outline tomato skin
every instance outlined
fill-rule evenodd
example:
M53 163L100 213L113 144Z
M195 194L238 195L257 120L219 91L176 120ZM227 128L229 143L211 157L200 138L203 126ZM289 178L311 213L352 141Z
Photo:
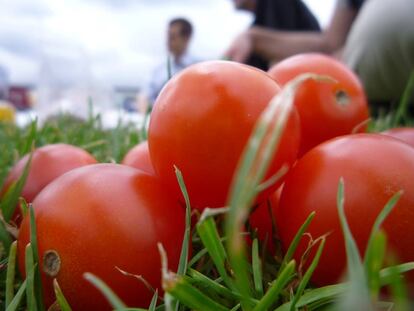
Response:
M39 192L52 181L63 174L73 169L83 166L96 163L96 159L90 154L84 150L78 147L66 144L50 144L36 149L33 154L28 176L25 184L22 190L21 195L27 203L31 203ZM6 179L3 187L1 191L1 195L5 194L11 185L19 179L23 172L30 155L25 155L13 166ZM15 222L20 223L21 219L20 210L17 208L13 217Z
M383 228L387 234L388 246L396 252L402 262L414 260L414 230L412 226L414 219L414 194L411 190L414 186L414 148L396 139L378 134L357 134L340 137L321 144L310 151L299 161L286 178L279 205L276 211L277 226L283 246L286 250L297 231L311 212L315 210L316 214L308 230L314 239L325 234L329 233L322 256L313 276L313 282L319 286L335 283L341 277L346 265L344 242L340 225L336 203L337 190L340 177L344 177L345 193L345 213L352 232L362 256L366 246L371 229L376 218L392 195L401 190L405 191L397 205L383 224ZM306 237L295 256L298 261L305 248L308 239Z
M300 157L313 147L329 139L342 135L351 134L355 127L359 126L359 130L356 132L366 132L366 126L360 126L365 121L369 118L369 112L366 97L362 85L355 74L343 64L334 58L325 55L314 53L309 53L305 54L301 54L288 58L269 69L269 75L278 83L282 86L298 75L309 72L321 75L326 75L331 77L337 81L335 83L307 81L300 86L295 99L295 105L299 113L301 124L301 144L299 154ZM337 98L337 92L343 91L348 95L348 100L346 104L340 102Z
M402 127L400 128L395 128L391 129L381 132L381 134L390 136L401 140L410 145L414 148L414 128L412 127Z
M149 153L148 145L148 141L143 141L128 151L121 163L125 165L139 169L147 173L151 174L155 174L155 172L151 160Z
M225 207L231 182L240 156L247 142L256 121L269 102L279 91L278 85L263 71L242 64L223 61L212 61L196 64L184 70L169 81L158 97L151 115L148 140L151 158L156 172L165 183L168 188L173 190L178 198L182 198L173 168L174 164L181 170L188 190L192 206L201 210L207 207ZM289 166L296 160L300 131L296 111L292 111L278 151L272 162L268 175L273 175L286 162ZM278 183L260 195L262 201L281 183Z
M144 307L148 305L153 294L138 280L133 277L122 275L116 267L133 274L141 275L155 288L161 289L160 255L157 246L158 242L162 243L167 252L170 270L176 271L184 232L184 210L161 186L156 177L126 166L113 164L97 164L73 170L52 182L37 196L33 203L36 218L38 245L42 280L46 305L50 305L53 301L52 278L43 272L43 257L48 250L55 250L60 255L61 267L56 277L73 310L112 310L99 291L82 278L85 272L91 272L104 280L128 305ZM29 220L26 216L22 223L18 239L18 257L20 270L24 275L24 249L29 240Z

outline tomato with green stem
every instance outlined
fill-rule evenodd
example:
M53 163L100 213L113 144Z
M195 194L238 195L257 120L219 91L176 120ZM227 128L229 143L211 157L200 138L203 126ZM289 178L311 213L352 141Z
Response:
M159 95L152 111L148 135L149 149L154 169L168 188L175 192L178 198L182 197L175 177L174 166L178 167L182 172L187 188L192 206L200 210L206 207L222 207L226 205L228 194L239 159L249 138L256 121L270 101L279 91L279 87L265 72L243 64L223 61L210 61L191 66L175 76L168 82ZM290 167L296 159L300 137L299 120L294 108L290 114L279 145L267 173L267 179L276 174L283 165ZM262 201L279 186L282 180L279 181L260 193L257 201Z
M312 278L315 284L319 286L336 283L345 271L346 261L344 242L337 209L337 194L339 179L343 177L345 187L344 198L344 209L351 230L361 254L363 256L374 221L390 198L402 189L404 192L396 206L384 223L383 228L386 233L390 249L395 252L402 262L414 261L414 229L412 225L414 218L414 149L399 140L379 134L356 134L339 137L326 142L314 148L301 158L290 172L285 181L279 204L275 211L277 227L283 246L287 248L301 225L312 212L317 212L307 231L314 239L328 234L322 256ZM303 241L296 253L296 259L299 261L307 246L307 241ZM414 281L413 273L409 278Z
M54 301L52 282L55 277L73 310L112 310L100 291L84 279L84 273L91 272L106 282L125 303L130 306L145 307L149 305L153 292L140 280L132 276L121 273L119 269L134 275L142 276L154 289L161 291L161 263L157 244L161 243L166 250L170 269L175 272L178 265L185 226L184 208L164 190L157 177L126 166L114 164L97 164L74 170L58 178L48 185L36 198L33 203L37 231L38 249L45 302L49 307ZM24 249L30 238L30 226L29 217L25 217L22 223L18 239L18 254L20 271L25 275L24 260Z
M269 74L279 85L284 85L297 76L308 72L331 77L333 82L323 82L308 80L300 86L295 98L295 105L299 114L301 126L301 142L299 156L304 154L313 147L327 140L337 136L366 131L369 114L367 102L363 87L356 75L342 63L332 57L315 53L294 55L278 63L269 69Z

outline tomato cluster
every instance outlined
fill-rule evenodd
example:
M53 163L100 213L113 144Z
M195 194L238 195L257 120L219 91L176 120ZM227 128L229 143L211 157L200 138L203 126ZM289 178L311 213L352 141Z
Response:
M184 231L184 212L182 195L176 179L175 166L182 172L192 207L199 210L225 206L239 160L259 117L272 99L280 93L280 87L301 73L311 72L332 77L331 82L308 80L300 86L276 151L272 158L265 179L274 176L283 165L290 169L287 176L258 193L255 204L257 208L250 218L251 227L258 230L259 239L267 240L273 253L272 237L276 234L285 250L301 224L312 211L316 211L315 219L309 230L313 238L329 233L324 254L313 278L314 283L321 285L337 281L346 266L343 242L335 201L340 176L345 180L345 211L361 252L364 250L373 221L388 199L399 190L405 191L397 207L384 224L392 249L405 261L414 259L414 248L409 243L414 237L410 224L414 217L414 197L409 191L414 185L414 149L400 140L377 134L351 134L366 129L365 122L368 118L368 109L362 86L352 72L333 58L312 54L296 56L278 64L267 73L245 65L223 61L204 62L191 66L175 76L167 83L157 99L151 115L147 142L143 142L128 153L121 164L95 164L73 169L77 166L96 162L90 155L82 164L70 164L77 159L66 150L59 152L60 159L45 158L41 164L35 151L26 187L36 189L22 195L34 206L45 301L49 306L54 300L52 280L56 278L74 310L104 310L110 307L101 294L82 278L85 272L91 272L103 279L127 304L146 307L152 295L151 291L134 278L122 274L117 268L135 275L141 275L152 287L160 290L160 264L157 243L162 243L167 251L170 268L176 270ZM27 216L22 223L18 240L20 268L24 274L24 249L29 240L30 225ZM6 187L21 174L23 165L19 162L12 171ZM47 166L60 168L53 176L45 175ZM307 243L300 245L295 256L299 261ZM50 272L50 256L59 264ZM270 209L275 218L272 224Z

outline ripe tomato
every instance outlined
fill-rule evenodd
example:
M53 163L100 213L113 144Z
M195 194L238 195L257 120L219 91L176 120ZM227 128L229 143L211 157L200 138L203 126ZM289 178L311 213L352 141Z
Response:
M73 310L111 310L103 295L83 278L84 272L90 272L101 278L129 305L144 307L148 305L153 294L145 285L135 278L121 274L116 267L133 274L142 276L155 288L161 289L161 266L157 243L162 243L167 252L170 267L174 272L177 268L184 231L184 211L175 199L170 197L162 187L156 177L126 166L113 164L97 164L74 170L58 178L46 187L36 198L33 203L36 218L38 245L42 280L46 305L50 305L54 301L52 279L56 277ZM18 253L20 270L24 275L24 249L29 240L29 217L24 217L18 239ZM51 272L50 263L56 263L56 252L60 259L60 268Z
M221 61L213 61L196 64L184 70L169 81L158 97L151 115L148 138L150 154L155 171L170 189L174 189L177 196L181 197L173 166L176 165L182 172L192 204L195 208L202 209L206 207L221 207L225 205L231 182L240 156L247 142L256 121L269 102L279 92L279 87L266 73L252 67L237 63ZM298 148L300 131L298 117L293 109L288 124L283 134L281 143L268 171L268 176L275 174L283 164L291 165L295 161ZM279 186L280 182L262 193L262 200Z
M82 166L96 163L96 159L86 151L78 147L66 144L52 144L38 148L33 152L32 161L30 166L29 173L22 191L21 195L28 203L32 202L38 193L47 185L57 177L71 170ZM30 155L26 155L18 161L11 170L6 179L0 195L4 195L11 185L19 179L22 174ZM20 212L17 208L13 217L15 222L20 223Z
M308 230L314 239L325 234L329 233L319 264L313 276L313 281L320 286L336 282L346 267L345 247L339 220L336 202L337 190L340 177L344 178L345 214L361 254L363 255L373 223L389 199L400 190L405 191L397 205L383 224L383 228L387 234L389 245L403 262L414 260L414 229L412 225L414 221L414 192L414 148L396 139L378 134L357 134L340 137L321 144L310 151L298 162L286 178L279 205L276 211L277 228L283 245L287 248L301 225L312 211L317 212ZM296 255L297 261L306 247L304 241Z
M150 174L155 174L151 161L149 153L148 145L148 141L143 141L134 147L130 150L128 152L123 159L121 163L125 165L133 167L141 170Z
M327 75L338 81L335 83L327 83L310 80L301 85L295 99L295 103L300 117L301 127L301 144L299 154L300 157L311 148L331 138L338 136L352 133L353 129L368 119L369 115L367 103L364 91L362 86L355 74L343 64L331 57L320 54L312 53L308 54L301 54L288 58L272 67L269 71L269 75L282 86L298 75L309 72L322 75ZM358 132L366 132L366 126L361 126Z
M390 136L401 140L410 145L414 148L414 128L412 127L404 127L402 128L396 128L390 129L381 133L381 134Z

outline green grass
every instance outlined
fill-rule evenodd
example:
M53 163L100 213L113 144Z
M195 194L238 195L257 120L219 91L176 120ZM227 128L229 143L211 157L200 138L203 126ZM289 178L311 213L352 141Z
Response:
M168 258L160 246L164 264L163 270L164 298L155 293L148 309L127 307L115 293L97 276L85 273L85 279L101 290L115 310L194 310L274 310L278 311L307 310L367 310L385 309L394 303L396 310L410 310L411 303L407 298L405 287L399 275L414 268L414 263L395 265L385 257L386 237L380 229L381 224L393 208L400 194L392 198L378 218L372 230L366 253L361 258L347 222L343 207L345 182L339 180L338 195L338 209L345 238L348 263L348 279L343 283L317 288L313 287L310 280L329 237L320 237L314 244L315 254L306 271L298 271L298 263L293 259L293 255L308 226L316 216L312 213L300 229L286 253L280 257L269 256L264 247L245 226L250 208L258 189L269 181L261 181L270 158L277 146L297 84L293 84L282 92L280 96L271 103L262 118L257 124L253 137L260 144L249 144L242 160L229 202L229 208L213 212L206 210L193 230L191 226L191 200L188 196L183 177L177 168L176 173L186 204L186 227L178 271L167 271L165 262ZM113 130L103 129L100 117L91 113L87 120L80 120L67 115L51 118L42 125L32 124L25 128L19 128L9 123L0 123L0 185L13 164L18 158L27 153L35 146L63 142L83 147L94 155L99 162L119 162L128 150L147 135L141 130L129 125L120 124ZM0 221L0 238L3 248L0 259L5 268L0 273L0 310L45 310L41 297L41 289L39 275L36 232L33 209L29 206L28 211L31 218L31 243L26 249L26 262L27 278L23 281L16 271L16 246L6 227ZM407 117L407 95L396 113L374 120L370 126L371 130L382 130L391 126L413 123ZM1 201L3 211L9 220L25 178L24 174L6 199ZM58 304L62 310L71 310L56 280L53 281ZM279 116L278 127L273 127L266 120L276 112ZM384 302L380 291L385 285L390 288L391 296ZM271 130L273 134L270 144L262 145L265 136ZM190 244L192 248L192 257L188 258ZM252 243L246 243L246 236L251 237Z

